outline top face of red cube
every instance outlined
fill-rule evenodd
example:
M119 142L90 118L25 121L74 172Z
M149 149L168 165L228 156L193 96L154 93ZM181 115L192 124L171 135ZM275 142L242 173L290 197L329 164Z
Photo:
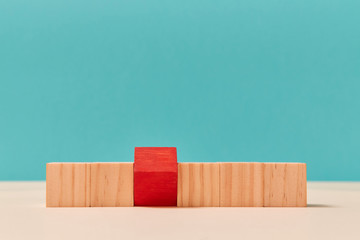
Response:
M135 147L135 152L134 171L139 172L177 172L177 158L176 147Z

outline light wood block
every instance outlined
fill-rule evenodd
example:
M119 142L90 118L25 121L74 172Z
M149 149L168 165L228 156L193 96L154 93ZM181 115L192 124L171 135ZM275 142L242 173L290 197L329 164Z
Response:
M306 168L306 164L302 163L265 163L264 174L264 207L306 207L307 203L307 191Z
M177 205L179 207L219 207L219 183L219 163L178 163L178 182Z
M263 181L264 163L220 163L220 207L263 207Z
M134 186L133 181L133 163L91 163L91 207L129 207L134 206L133 190Z
M46 207L90 207L90 165L86 163L46 163Z

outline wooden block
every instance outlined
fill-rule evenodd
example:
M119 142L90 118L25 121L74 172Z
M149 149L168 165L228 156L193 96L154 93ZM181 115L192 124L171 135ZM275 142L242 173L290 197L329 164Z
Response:
M133 195L133 163L91 163L91 207L129 207L134 206Z
M264 163L220 163L220 207L263 207L263 177Z
M307 191L306 168L306 164L302 163L265 163L264 174L264 207L306 207L307 203Z
M46 207L90 207L90 165L86 163L46 163Z
M219 189L220 185L219 178L219 163L178 163L178 183L177 206L180 207L219 207L219 200L220 193Z
M134 200L135 206L176 206L177 198L177 161L176 148L172 147L136 147L135 150L134 175Z

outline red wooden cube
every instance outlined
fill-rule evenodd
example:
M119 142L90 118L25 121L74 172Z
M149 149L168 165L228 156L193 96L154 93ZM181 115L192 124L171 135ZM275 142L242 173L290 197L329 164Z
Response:
M178 175L176 147L135 147L134 172L134 206L177 206L177 179Z

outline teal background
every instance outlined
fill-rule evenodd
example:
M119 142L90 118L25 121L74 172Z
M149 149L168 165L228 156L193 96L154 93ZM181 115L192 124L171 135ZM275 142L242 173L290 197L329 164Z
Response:
M133 161L134 146L177 146L179 161L298 161L308 163L308 180L360 180L360 13L360 0L315 0L293 1L265 0L193 0L171 1L166 0L96 1L74 0L58 1L32 0L0 0L0 180L45 180L45 162L61 161Z

